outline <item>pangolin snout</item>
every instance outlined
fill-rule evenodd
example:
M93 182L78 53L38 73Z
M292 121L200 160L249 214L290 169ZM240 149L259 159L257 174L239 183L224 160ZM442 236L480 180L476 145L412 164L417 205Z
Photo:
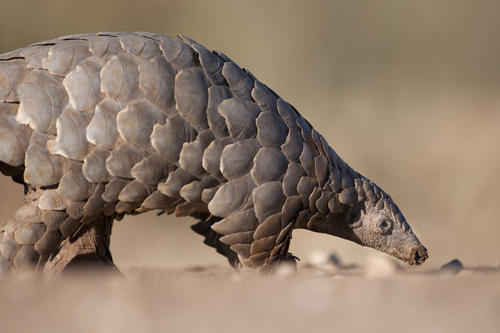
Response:
M423 263L428 257L428 252L426 248L422 245L421 244L419 245L414 247L411 251L408 260L407 260L410 265L415 265L413 264L419 265Z

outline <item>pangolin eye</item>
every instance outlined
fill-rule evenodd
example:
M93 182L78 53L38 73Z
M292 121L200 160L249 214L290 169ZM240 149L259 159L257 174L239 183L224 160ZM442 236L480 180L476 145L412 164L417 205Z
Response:
M379 231L383 234L390 232L392 225L391 221L390 221L386 219L383 219L379 221L378 226Z

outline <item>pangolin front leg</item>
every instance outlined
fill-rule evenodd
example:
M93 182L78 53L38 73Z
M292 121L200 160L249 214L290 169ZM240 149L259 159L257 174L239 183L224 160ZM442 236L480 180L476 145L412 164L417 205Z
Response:
M299 228L328 233L379 249L411 263L422 263L427 257L427 253L390 197L376 185L349 167L293 107L222 53L212 52L187 37L171 38L159 34L122 32L74 35L35 44L0 56L0 171L28 187L27 202L0 230L0 272L4 275L22 269L60 271L79 255L112 264L109 248L109 235L113 219L156 209L179 216L192 216L200 220L192 229L205 236L206 242L228 258L234 266L242 265L257 270L269 270L275 263L294 258L288 252L292 230Z

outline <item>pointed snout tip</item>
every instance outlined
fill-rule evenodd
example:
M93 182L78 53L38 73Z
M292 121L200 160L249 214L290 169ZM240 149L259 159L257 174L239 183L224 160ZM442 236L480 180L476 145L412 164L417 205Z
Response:
M422 245L420 243L420 245L413 247L408 258L407 257L407 262L411 265L419 265L425 262L428 258L429 257L427 249Z

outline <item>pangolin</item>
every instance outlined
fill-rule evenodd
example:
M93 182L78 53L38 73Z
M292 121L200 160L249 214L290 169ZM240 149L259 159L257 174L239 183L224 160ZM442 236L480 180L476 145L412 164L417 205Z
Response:
M293 229L300 228L330 234L380 250L412 264L424 263L428 255L391 197L375 184L348 166L299 112L251 74L222 53L209 50L187 37L170 38L159 34L145 33L105 33L65 36L0 55L0 171L25 187L25 203L0 229L0 274L4 278L22 270L60 272L74 263L83 262L112 264L109 242L113 220L154 209L178 216L192 216L199 221L191 228L205 237L205 242L227 257L231 265L266 272L271 271L275 263L295 259L288 251Z

